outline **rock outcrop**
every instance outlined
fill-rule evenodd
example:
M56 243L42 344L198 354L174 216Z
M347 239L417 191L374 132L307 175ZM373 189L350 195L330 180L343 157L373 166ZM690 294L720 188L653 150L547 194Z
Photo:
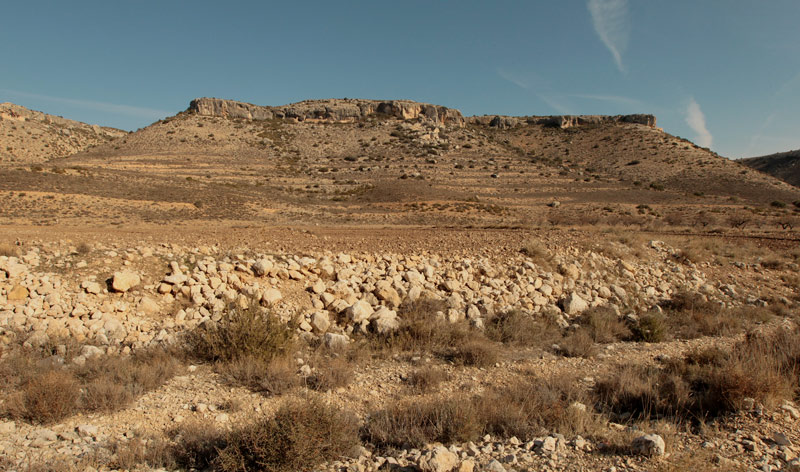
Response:
M656 116L648 114L632 114L630 115L563 115L541 116L514 117L498 115L472 116L467 119L467 123L497 127L502 129L515 127L523 124L548 126L562 128L569 128L577 126L613 123L628 123L639 124L652 127L656 127Z
M309 122L356 122L372 116L388 116L403 120L419 119L445 125L463 125L465 121L460 111L441 106L422 103L406 100L391 100L387 101L356 99L309 100L282 106L260 106L237 101L213 98L199 98L192 101L188 110L199 115L254 120L287 119Z

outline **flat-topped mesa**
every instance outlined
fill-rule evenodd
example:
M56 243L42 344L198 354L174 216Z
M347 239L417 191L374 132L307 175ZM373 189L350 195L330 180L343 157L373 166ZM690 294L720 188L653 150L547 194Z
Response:
M570 128L575 126L612 123L628 123L639 124L651 127L656 127L656 116L649 114L633 114L629 115L564 115L515 117L498 115L472 116L466 120L470 123L502 128L508 128L517 126L521 124L540 125L562 128Z
M388 100L344 99L308 100L282 106L261 106L230 100L211 98L199 98L192 101L188 111L205 116L215 116L233 119L264 120L277 119L290 119L307 122L352 122L359 121L371 116L384 115L403 120L419 119L445 125L463 126L465 120L459 110L406 100Z

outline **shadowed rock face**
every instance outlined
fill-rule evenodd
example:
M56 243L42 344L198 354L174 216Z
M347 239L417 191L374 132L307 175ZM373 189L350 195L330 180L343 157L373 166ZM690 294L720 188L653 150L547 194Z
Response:
M405 120L421 119L439 124L461 126L465 121L460 111L440 106L404 100L394 100L386 101L355 99L309 100L277 107L261 106L236 101L212 98L199 98L192 101L188 110L200 115L255 120L284 119L293 119L299 121L319 121L348 122L357 121L375 115L385 115Z
M515 117L496 115L476 116L468 118L467 122L475 124L486 125L503 129L508 128L512 128L521 124L552 126L560 128L567 128L584 125L611 123L628 123L639 124L654 127L656 126L656 116L648 114L633 114L631 115L564 115L542 116Z

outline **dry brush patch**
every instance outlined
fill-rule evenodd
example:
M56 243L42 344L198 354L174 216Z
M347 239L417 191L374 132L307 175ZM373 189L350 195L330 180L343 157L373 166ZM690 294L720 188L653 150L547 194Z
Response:
M245 307L235 303L229 304L218 322L207 321L187 336L186 340L188 352L200 360L210 362L230 362L246 356L258 357L268 361L291 352L294 342L289 327L270 311L261 307L258 301L250 299Z
M258 470L279 472L288 471L308 470L323 462L349 456L359 443L357 419L351 414L323 404L315 399L305 401L291 401L283 405L274 416L232 431L225 437L225 446L218 449L218 454L211 462L214 467L224 471L253 471Z
M40 424L54 423L78 412L103 412L114 411L125 407L141 394L159 387L179 372L183 364L179 355L167 349L155 349L124 356L101 356L88 360L82 365L63 363L44 352L24 348L20 346L4 356L0 365L0 376L7 387L3 390L0 411L3 416Z
M454 323L447 321L441 313L446 311L446 306L442 300L422 299L400 310L399 314L400 322L398 329L383 335L372 335L368 340L368 347L374 354L385 355L400 353L430 353L458 365L485 367L496 364L500 356L500 350L497 343L487 338L484 332L472 326L465 319Z
M602 418L591 411L590 396L574 377L557 375L549 378L538 378L530 377L514 380L510 384L491 387L480 395L457 395L445 398L429 397L406 399L369 415L362 430L362 438L380 449L417 447L434 442L449 444L474 440L487 433L504 438L516 437L527 440L543 434L561 433L567 435L583 434L592 435L602 429Z
M469 441L477 438L483 429L474 399L465 397L405 400L373 413L368 417L362 430L362 439L380 448L420 447L430 442L440 442L446 444Z
M447 381L450 377L448 373L442 368L430 366L426 366L415 370L409 375L406 381L407 386L412 392L422 394L427 393L439 386L443 382Z
M674 419L700 421L743 409L747 397L772 407L782 400L794 398L800 377L800 330L781 329L769 334L751 333L742 341L734 345L729 352L713 349L690 353L682 358L669 361L661 366L630 365L617 368L612 374L598 381L596 388L596 401L599 409L624 418L632 417L646 420L665 417Z

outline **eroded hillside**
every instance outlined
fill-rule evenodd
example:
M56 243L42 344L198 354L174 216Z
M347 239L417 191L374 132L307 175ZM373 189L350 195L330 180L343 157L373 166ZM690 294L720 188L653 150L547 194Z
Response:
M125 135L128 133L118 129L87 124L32 110L10 103L1 103L0 108L0 163L31 164L38 164L54 158L68 156Z
M77 224L208 220L249 221L270 224L381 224L518 227L546 224L629 224L652 227L666 222L710 229L720 225L733 229L758 224L769 232L794 227L794 212L788 203L800 199L800 190L661 131L650 114L612 117L474 117L463 120L457 110L405 101L328 100L303 102L282 107L264 107L205 98L184 112L113 141L39 168L5 166L0 188L8 203L3 216L38 224L64 220Z

